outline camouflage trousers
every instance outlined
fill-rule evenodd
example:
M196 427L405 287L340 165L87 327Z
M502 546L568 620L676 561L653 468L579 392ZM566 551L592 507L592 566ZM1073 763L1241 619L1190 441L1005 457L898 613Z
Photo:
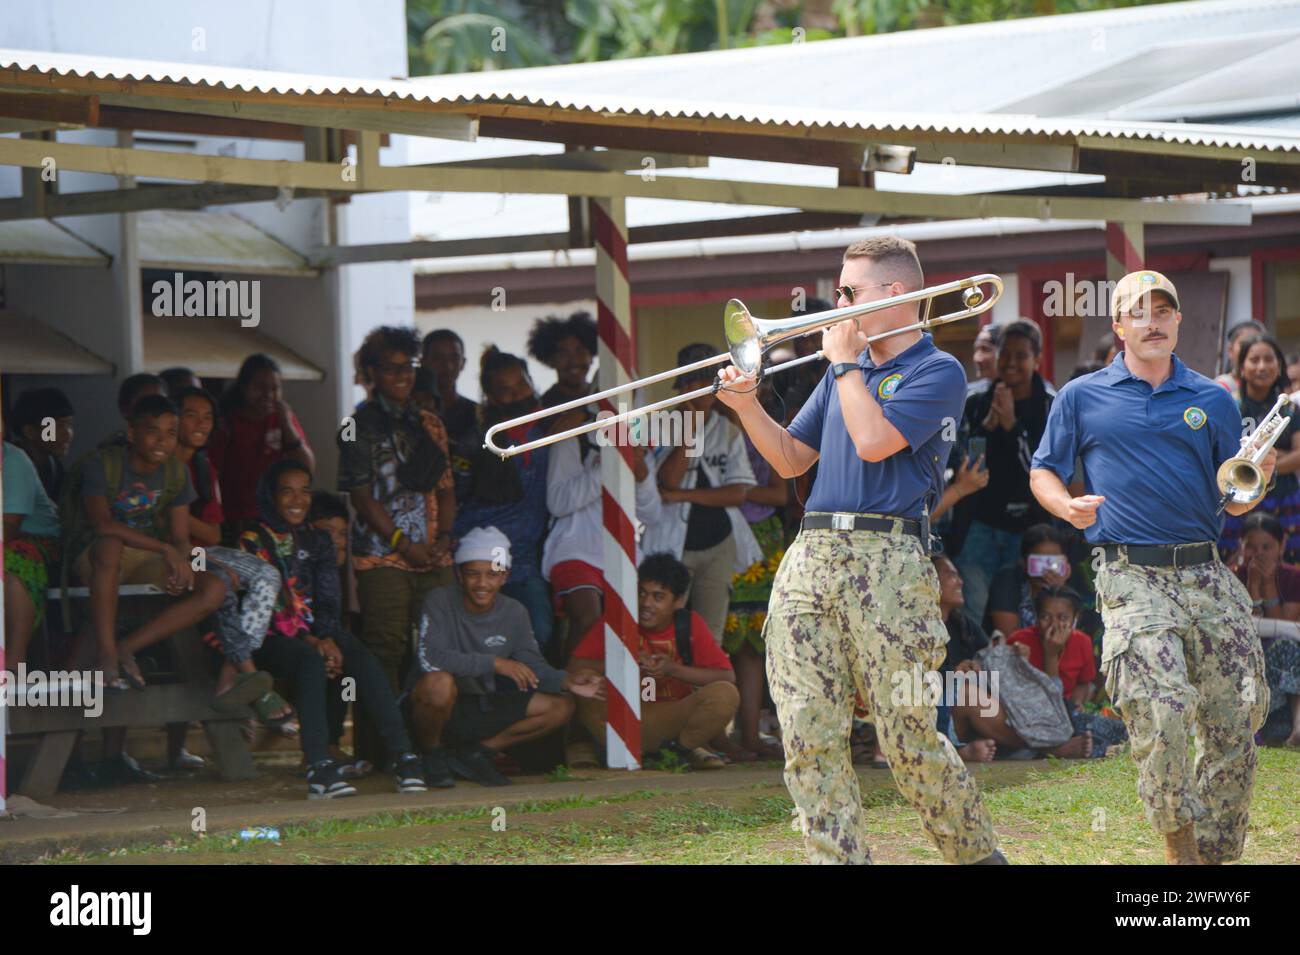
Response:
M894 688L904 676L938 670L946 653L947 633L939 614L937 574L915 538L903 535L829 530L803 530L784 556L776 576L764 630L771 695L778 710L786 755L785 780L794 802L810 860L815 863L870 863L858 782L851 760L850 730L858 693L870 708L880 744L900 791L920 814L925 831L948 862L971 863L988 857L998 847L990 816L981 803L978 790L951 743L936 731L936 708L917 699L912 706L894 702Z
M1233 573L1217 560L1181 568L1136 566L1122 556L1101 566L1095 585L1105 628L1102 667L1111 699L1122 715L1139 769L1138 791L1148 821L1158 832L1169 833L1193 822L1200 853L1208 863L1237 860L1242 853L1256 765L1255 731L1262 725L1269 707L1263 650L1252 619L1249 594ZM1189 742L1195 737L1195 760L1189 759Z

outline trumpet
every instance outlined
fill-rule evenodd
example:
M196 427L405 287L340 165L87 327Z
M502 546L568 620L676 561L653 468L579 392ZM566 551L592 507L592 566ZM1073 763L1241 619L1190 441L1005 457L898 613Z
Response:
M924 312L920 321L866 337L867 344L904 333L925 330L981 314L991 308L1001 296L1004 282L995 274L982 274L878 300L774 320L756 319L740 299L730 299L724 310L724 331L729 351L497 424L486 432L484 446L502 459L641 417L719 391L724 385L716 376L711 384L645 406L598 418L584 424L524 443L502 448L493 440L499 432L611 399L663 381L683 376L731 361L744 376L756 379L821 359L821 351L766 367L762 366L765 353L779 344L817 332L843 321L906 304L924 302ZM961 292L962 309L932 318L928 315L936 297ZM984 285L992 287L986 294Z
M1243 439L1238 454L1223 463L1216 473L1217 484L1222 495L1219 505L1220 513L1229 504L1252 504L1267 492L1261 463L1289 425L1289 416L1283 413L1296 402L1300 392L1294 394L1282 393L1268 413L1255 429Z

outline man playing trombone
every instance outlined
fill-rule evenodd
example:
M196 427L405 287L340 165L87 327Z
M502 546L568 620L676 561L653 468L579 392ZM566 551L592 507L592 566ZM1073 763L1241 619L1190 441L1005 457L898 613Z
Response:
M1053 404L1042 441L1032 461L1031 489L1045 509L1083 530L1101 564L1095 583L1105 628L1102 666L1111 698L1122 714L1139 768L1139 793L1149 823L1166 837L1166 858L1171 864L1236 861L1242 853L1256 761L1253 735L1269 710L1262 647L1251 617L1251 600L1243 584L1219 561L1215 544L1221 528L1218 468L1239 453L1242 419L1227 391L1189 368L1174 355L1181 318L1175 286L1162 274L1146 270L1125 275L1111 295L1112 326L1125 348L1107 367L1066 384ZM1260 492L1271 480L1277 454L1269 449L1253 471ZM1087 494L1073 498L1066 488L1081 457ZM1226 505L1229 513L1244 514L1263 496ZM1197 744L1194 765L1189 762L1188 746L1193 733Z
M782 726L786 760L785 779L797 808L808 854L813 862L870 863L849 740L856 694L868 703L879 739L900 790L920 814L927 833L949 863L1005 863L975 784L950 742L936 731L936 706L895 692L899 683L911 688L912 674L939 670L948 636L939 614L938 581L928 554L928 513L942 490L942 474L966 397L966 377L958 360L936 348L931 336L914 329L866 345L866 337L917 322L914 302L875 310L834 325L823 333L823 353L832 366L787 430L761 408L753 381L731 365L722 370L719 399L734 409L756 448L782 477L795 477L820 462L798 538L787 551L774 582L765 631L768 677ZM922 289L923 277L913 243L885 236L853 245L844 254L837 306L866 303Z

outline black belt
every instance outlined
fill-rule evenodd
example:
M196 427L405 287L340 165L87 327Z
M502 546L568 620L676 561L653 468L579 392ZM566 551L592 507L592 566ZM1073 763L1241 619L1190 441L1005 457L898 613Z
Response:
M842 513L806 515L801 522L801 530L836 530L869 531L906 534L924 541L922 522L914 519L879 517Z
M1128 563L1141 566L1171 567L1179 568L1211 562L1217 558L1216 545L1212 542L1173 545L1122 545L1110 543L1101 545L1106 562L1111 562L1121 558L1121 546L1125 550Z

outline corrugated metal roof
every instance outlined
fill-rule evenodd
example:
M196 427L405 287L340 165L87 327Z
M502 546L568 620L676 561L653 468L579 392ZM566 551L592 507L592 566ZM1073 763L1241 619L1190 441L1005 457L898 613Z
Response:
M310 277L317 274L301 255L236 214L215 210L200 211L154 210L140 213L138 217L139 254L142 266L152 268L199 269L204 271Z
M55 222L43 219L30 219L0 222L0 262L16 264L56 265L104 267L111 262L110 256L75 235L71 231Z
M353 106L427 105L431 110L474 112L479 107L542 107L576 113L691 121L703 130L712 121L790 130L793 135L812 130L841 132L847 137L995 136L1006 139L1071 143L1084 136L1270 151L1300 152L1300 139L1283 134L1272 136L1216 127L990 113L1000 104L1104 63L1124 60L1150 47L1153 31L1167 42L1212 34L1300 30L1300 0L1259 0L1255 2L1207 2L1054 17L899 34L602 63L421 78L369 80L38 51L0 50L0 70L42 77L41 89L83 89L85 79L117 83L114 91L183 96L187 88L257 95L259 103L283 97L283 105L331 107L343 96ZM844 80L862 74L861 86Z
M0 310L0 354L4 372L12 374L110 374L114 371L111 363L86 349L65 335L27 315L9 310Z

